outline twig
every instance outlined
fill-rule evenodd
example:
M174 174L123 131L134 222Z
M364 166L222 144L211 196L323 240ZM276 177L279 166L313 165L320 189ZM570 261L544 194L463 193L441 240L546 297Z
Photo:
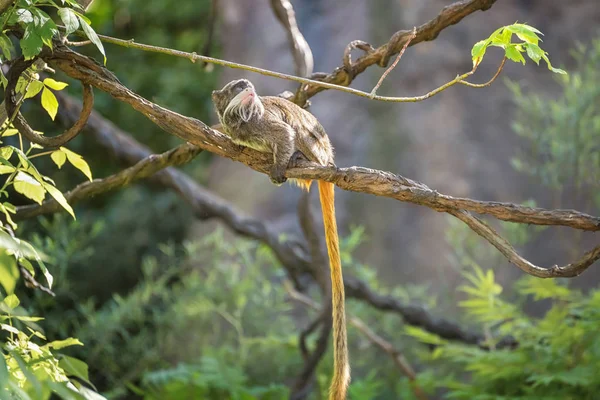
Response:
M318 88L313 94L324 89L332 89L375 100L386 102L411 103L423 101L445 90L471 75L472 71L461 75L441 86L423 95L410 97L372 96L371 93L328 82L329 76L323 81L319 81L273 71L248 65L200 55L162 47L136 43L133 39L125 40L103 35L97 35L102 41L129 48L135 48L145 51L159 53L188 59L194 62L198 60L236 69L240 69L282 79L299 82L305 85L304 97L311 96L312 87ZM437 18L417 28L417 34L412 42L413 45L422 41L431 40L437 36L441 30L457 22L474 11L488 9L497 0L472 0L457 2L444 8ZM361 72L369 66L381 61L389 54L394 52L396 42L404 43L405 37L399 38L395 34L387 44L359 59L352 67L352 77ZM346 75L341 82L349 85L351 81L346 70ZM76 34L84 35L81 31Z
M92 44L91 40L77 41L70 41L66 40L64 41L65 45L73 47L79 47L88 45Z
M476 84L465 81L461 81L458 83L474 88L481 88L486 87L493 83L500 74L504 66L507 59L508 58L504 57L494 76L487 82L482 84Z
M410 43L416 36L416 27L414 27L411 36L409 36L401 50L394 61L391 66L386 69L380 78L378 82L372 90L370 94L371 94L371 98L375 97L377 91L383 82L383 81L387 76L396 66Z
M416 383L416 375L413 369L400 351L395 348L392 344L367 327L363 321L356 317L348 316L348 320L350 324L358 329L362 333L374 344L389 355L400 370L407 377L411 383L411 387L417 398L422 400L426 400L427 398L423 391ZM284 286L289 296L293 299L315 310L320 310L321 306L310 298L295 290L289 282L285 281Z

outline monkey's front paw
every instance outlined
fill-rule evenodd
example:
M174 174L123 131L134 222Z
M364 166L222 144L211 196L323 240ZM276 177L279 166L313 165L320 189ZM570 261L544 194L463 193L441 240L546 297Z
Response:
M296 150L291 157L288 164L288 168L295 168L299 163L300 162L305 161L309 161L307 157L299 150Z
M270 172L270 179L272 183L280 187L283 183L287 181L287 179L285 176L285 169L281 168L277 166L273 166Z

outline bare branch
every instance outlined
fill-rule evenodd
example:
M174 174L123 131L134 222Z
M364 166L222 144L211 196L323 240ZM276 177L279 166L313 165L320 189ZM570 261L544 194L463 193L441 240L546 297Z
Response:
M298 27L293 6L289 0L271 0L271 7L275 15L286 31L293 56L295 65L295 71L296 75L304 77L310 76L313 72L314 62L311 49Z
M371 92L371 97L375 96L377 91L387 76L396 66L400 60L406 49L412 40L416 35L416 27L414 27L411 36L407 39L402 49L398 54L395 60L390 67L386 69L377 83Z
M477 88L481 88L486 87L492 84L497 78L500 74L504 66L507 59L508 58L504 57L501 62L494 76L488 81L482 84L476 84L465 81L460 81L459 83L470 87Z
M512 263L525 272L533 276L544 278L567 277L574 277L579 275L600 258L600 245L587 252L578 260L572 263L562 266L554 265L549 268L540 267L533 264L519 255L508 241L502 237L492 228L480 219L473 216L468 212L460 210L452 210L447 212L465 223L474 231L485 239L496 248Z

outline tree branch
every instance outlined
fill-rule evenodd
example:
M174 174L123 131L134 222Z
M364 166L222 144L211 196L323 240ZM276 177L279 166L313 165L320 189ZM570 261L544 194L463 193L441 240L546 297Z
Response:
M131 167L103 179L94 179L93 181L81 183L64 195L68 202L72 205L82 200L93 197L100 194L127 186L134 181L148 177L169 166L174 166L187 163L203 150L190 144L184 144L159 155L149 155ZM45 201L40 205L35 204L18 207L16 213L13 218L16 220L25 219L44 214L54 213L64 209L55 199L50 199Z
M294 102L303 107L308 98L325 89L331 89L348 93L373 100L388 102L418 102L423 101L461 82L474 73L475 69L461 75L441 86L423 95L406 97L381 96L348 87L354 78L368 67L377 63L382 66L387 65L389 57L401 50L407 40L413 35L413 31L400 31L395 33L388 43L372 51L368 50L366 55L358 59L355 63L350 65L345 60L345 67L337 68L332 74L324 75L320 81L277 72L243 64L200 55L161 47L137 43L133 40L125 40L103 35L97 35L102 41L130 48L134 48L150 52L154 52L188 59L193 62L200 61L258 73L264 75L298 82L303 84L298 91ZM415 38L411 40L410 46L423 41L433 40L445 28L458 22L468 15L476 11L489 9L496 0L471 0L457 2L444 8L436 18L417 28ZM77 32L84 36L83 32Z
M292 278L307 274L318 282L317 272L306 243L292 238L285 241L279 241L280 232L274 231L263 221L245 216L232 205L204 188L184 173L171 166L153 175L152 180L178 193L193 209L197 218L203 220L215 218L219 220L237 234L256 240L270 247L276 257ZM409 324L421 327L446 339L459 341L468 344L478 345L485 340L483 336L466 330L450 321L432 316L427 309L416 305L408 305L397 299L375 293L362 280L345 275L344 279L346 295L363 301L378 309L398 314ZM87 125L90 134L104 147L113 153L116 157L129 164L139 163L151 155L150 150L136 141L96 112L92 112ZM67 124L77 119L82 106L78 102L62 93L56 93L60 103L58 117L65 119ZM505 339L497 348L516 345L513 339ZM22 217L21 210L20 206L17 210L17 217Z
M288 169L285 175L289 178L313 179L331 182L341 189L387 197L428 207L436 211L447 212L466 223L505 255L509 254L508 247L502 246L489 234L482 234L482 228L474 229L478 224L466 218L462 210L472 211L492 215L499 219L507 221L540 225L561 225L583 230L595 231L600 230L600 218L571 210L548 210L521 206L509 203L486 202L443 195L422 184L392 173L360 167L338 168L333 166L325 167L308 162L300 162L298 168ZM129 104L167 132L179 137L203 149L240 162L259 172L268 173L272 162L271 155L236 145L225 135L212 129L201 121L181 115L159 106L136 94L124 86L102 67L91 60L62 46L56 46L52 55L48 56L48 61L72 77L102 90L119 100ZM580 273L598 258L595 249L592 254L588 254L581 260L567 266L553 269L552 276L573 276L574 272ZM535 272L535 276L546 276L542 272L522 262L511 253L510 261L527 273Z
M286 31L289 43L294 60L296 75L304 77L310 76L313 71L314 62L312 52L309 45L302 34L298 27L293 6L289 0L271 0L271 7L275 15Z

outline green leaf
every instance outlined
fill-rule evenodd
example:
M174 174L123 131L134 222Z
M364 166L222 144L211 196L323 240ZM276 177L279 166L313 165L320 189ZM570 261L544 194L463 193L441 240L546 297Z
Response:
M35 80L31 81L27 89L27 91L25 95L25 99L34 97L35 96L44 88L44 84L40 81L38 80Z
M19 278L19 271L16 264L15 258L7 253L6 251L0 251L0 284L8 294L12 294Z
M485 54L487 47L489 42L487 40L483 40L478 42L473 46L473 47L471 51L472 57L474 64L479 63Z
M3 248L13 253L27 257L37 259L41 257L35 250L32 246L25 241L13 237L2 229L0 229L0 248Z
M51 158L58 167L60 169L64 164L66 160L66 155L63 151L59 150L55 151L51 153Z
M49 19L41 26L36 26L35 30L40 37L43 43L47 45L49 48L53 48L52 39L58 32L56 25L53 21Z
M43 346L44 347L49 347L54 349L57 350L67 347L75 345L83 346L83 343L79 341L79 340L75 338L69 337L69 338L62 340L58 340L50 342Z
M44 85L52 89L59 91L63 89L69 85L66 83L57 81L51 78L45 78L43 82Z
M506 27L506 29L513 33L517 35L517 37L525 42L537 45L540 40L538 34L543 34L538 30L528 25L517 23Z
M88 365L84 362L76 358L63 355L62 354L59 362L59 366L64 369L68 376L69 375L74 376L88 383L89 383Z
M0 388L2 388L2 390L6 390L3 388L6 388L9 382L10 376L9 378L9 373L7 367L5 358L3 354L0 357Z
M78 15L82 28L84 32L88 38L98 49L104 57L104 64L106 64L106 56L105 51L101 42L95 31L91 27L87 21L86 21Z
M42 317L23 316L14 316L14 318L24 322L37 322L45 319Z
M27 258L21 257L19 260L19 264L27 270L31 275L35 277L35 269L33 265Z
M25 24L26 25L30 24L34 21L32 13L29 10L21 8L16 11L17 21L19 23Z
M46 191L40 183L30 175L20 170L15 177L13 183L15 190L39 204L41 204L44 199Z
M15 135L18 133L19 133L17 129L12 128L8 128L2 135L2 137L7 137Z
M32 58L40 53L42 49L43 45L42 39L37 32L34 31L34 25L27 25L22 39L20 40L20 44L23 55L26 60L32 59Z
M445 340L434 334L426 331L420 328L412 326L405 326L405 334L413 337L422 342L427 344L440 345L447 343Z
M58 10L58 14L65 25L66 31L66 36L76 31L79 27L79 22L74 12L69 8L61 8Z
M1 157L6 160L10 159L13 153L13 147L11 146L4 146L0 148L0 157Z
M14 47L11 41L6 34L2 33L0 33L0 49L2 52L4 56L4 61L12 59L12 55L14 52Z
M93 178L89 166L85 160L78 154L64 147L60 147L60 150L66 154L67 158L71 164L82 172L91 181Z
M511 45L506 47L505 52L506 57L511 60L515 62L520 62L525 65L525 60L522 54L518 51L514 45Z
M44 182L43 186L46 190L75 220L75 216L74 212L72 208L68 203L62 192L55 187L49 184L45 183Z
M12 326L5 324L0 324L0 329L5 330L12 333L16 334L20 333L18 332L20 331Z
M43 107L47 112L50 116L53 121L57 113L58 107L58 102L54 94L48 89L45 86L42 92L41 102Z
M526 46L526 48L528 57L538 65L539 65L539 62L545 53L540 47L534 44L530 44Z
M13 294L11 294L4 298L3 302L8 308L12 310L18 307L20 303L20 302L17 296Z

